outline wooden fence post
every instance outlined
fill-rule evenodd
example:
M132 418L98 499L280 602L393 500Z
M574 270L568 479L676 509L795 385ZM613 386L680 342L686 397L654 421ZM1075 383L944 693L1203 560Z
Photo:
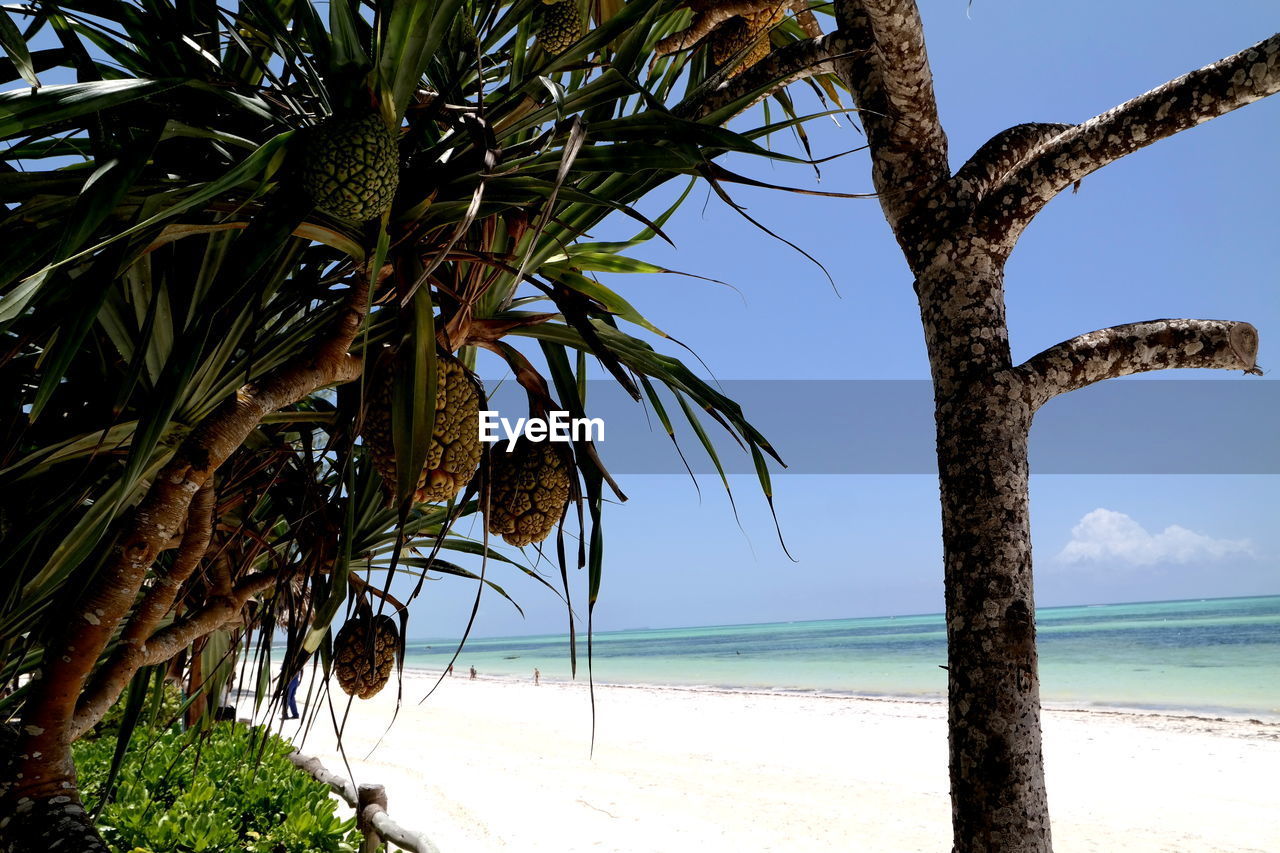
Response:
M325 784L356 812L358 829L365 835L359 853L371 853L384 841L410 853L440 853L439 849L425 836L408 830L394 821L386 810L387 797L383 786L365 784L357 787L345 778L329 772L317 758L303 755L295 751L287 756L289 761L315 779Z
M360 848L360 853L375 853L380 845L382 840L373 823L373 814L379 811L386 812L387 800L384 785L362 784L358 787L357 806L357 827L365 837Z

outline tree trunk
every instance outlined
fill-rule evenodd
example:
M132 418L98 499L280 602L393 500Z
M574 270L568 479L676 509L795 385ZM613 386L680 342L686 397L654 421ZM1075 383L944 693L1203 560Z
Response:
M110 853L109 849L101 839L80 802L75 789L65 795L25 801L25 810L19 812L21 820L10 826L0 827L0 839L4 839L2 849L8 853L45 853L49 851L64 851L68 853ZM21 800L17 808L24 809L24 804Z
M1028 435L1033 412L1023 376L1011 368L1004 309L1002 263L971 235L952 243L953 252L923 270L917 282L935 382L938 454L943 522L949 686L950 772L955 853L1050 851L1051 843L1042 758L1028 501Z
M978 391L960 401L944 402L937 409L945 571L949 685L950 767L955 853L974 851L1050 851L1051 845L1041 746L1040 715L1027 489L1028 483L1027 438L1031 414L1024 402L1009 399L1009 387Z
M44 760L44 771L37 780L27 780L24 770L30 763L32 756L23 751L25 739L45 734L37 724L0 723L0 781L0 841L0 851L7 853L44 853L53 849L70 853L109 853L82 803L76 784L76 774L69 742L65 737L53 742L53 749L49 755L36 754L35 758ZM20 793L11 789L18 784L25 785Z
M1086 176L1135 150L1280 91L1280 35L1184 75L1080 124L1023 123L997 133L952 174L947 139L939 117L917 0L836 0L837 33L823 46L854 97L871 155L872 177L882 210L914 274L935 390L942 507L949 656L950 760L955 851L1051 851L1041 745L1029 528L1027 437L1034 409L1053 396L1105 379L1174 366L1257 371L1257 331L1239 321L1171 319L1125 324L1072 338L1015 367L1011 364L1003 296L1003 264L1025 228L1049 200Z
M108 849L99 837L81 802L74 783L75 775L68 747L63 761L54 762L59 779L34 787L23 796L12 801L0 815L0 849L8 853L32 853L36 851L63 850L73 853L108 853ZM1 723L0 728L0 756L6 776L20 772L15 769L21 757L18 752L21 736L20 729L14 723Z

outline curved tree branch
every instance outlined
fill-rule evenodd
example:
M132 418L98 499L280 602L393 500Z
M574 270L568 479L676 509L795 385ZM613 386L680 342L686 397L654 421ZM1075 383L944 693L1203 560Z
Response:
M181 586L190 578L208 549L214 521L215 493L211 481L206 481L192 500L177 556L168 570L159 572L126 623L119 642L108 660L95 672L89 685L77 702L73 728L73 739L94 725L105 713L140 667L148 664L147 640L172 607Z
M801 31L811 38L817 38L822 36L822 30L815 16L809 6L807 0L793 0L791 7Z
M748 18L762 13L781 14L788 10L793 12L802 31L810 38L820 37L822 33L815 17L809 8L806 0L709 0L691 0L688 4L695 14L686 29L663 38L653 46L654 59L694 47L704 40L721 24L735 17Z
M1188 319L1162 319L1111 327L1085 334L1059 344L1034 356L1015 369L1025 377L1033 411L1055 396L1107 379L1156 370L1174 368L1202 368L1240 370L1257 375L1262 374L1256 365L1258 333L1250 323L1234 321Z
M1029 157L1053 139L1075 126L1068 124L1046 123L1024 123L1012 127L998 133L980 147L956 173L953 179L960 197L977 200L986 195L990 188L1003 180Z
M977 218L979 230L996 235L993 239L1008 252L1026 225L1056 194L1096 170L1140 148L1280 91L1280 33L1243 51L1171 81L1050 139L1031 157L992 189Z
M1066 124L1044 123L1027 123L1014 126L998 133L980 147L950 180L928 195L926 204L917 204L896 226L898 240L905 245L925 246L929 235L950 234L965 226L986 194L1046 143L1074 126Z
M775 7L779 9L791 8L791 0L731 0L712 4L699 4L689 25L686 29L673 34L662 39L655 44L653 51L655 58L694 47L706 38L721 24L735 17L747 17L764 8Z
M920 16L914 0L850 0L836 4L838 29L849 36L852 54L841 70L858 106L871 151L874 183L887 219L896 232L899 222L936 185L950 177L946 137L939 120Z
M247 576L237 583L231 595L212 598L200 607L185 615L182 619L162 628L149 639L143 665L155 665L170 660L181 650L195 640L236 622L249 599L277 585L286 582L286 578L277 572L263 571Z

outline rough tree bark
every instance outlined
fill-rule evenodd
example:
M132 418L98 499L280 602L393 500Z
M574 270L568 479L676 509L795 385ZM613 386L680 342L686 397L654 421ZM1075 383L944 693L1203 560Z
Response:
M207 480L192 500L176 558L167 572L160 572L133 611L109 660L98 668L85 691L78 699L76 717L70 737L75 740L95 723L118 697L124 686L141 666L161 661L150 661L149 639L157 626L173 606L182 585L188 580L199 565L211 540L216 500L212 480Z
M1211 320L1156 320L1095 331L1053 347L1018 366L1011 361L1004 305L1004 265L1023 229L1054 195L1100 167L1160 139L1280 90L1280 35L1170 82L1082 124L1023 124L998 133L952 176L948 166L946 136L939 122L921 22L914 0L836 0L838 32L773 56L772 63L832 63L854 94L869 143L873 179L886 217L913 272L934 384L943 531L949 686L950 773L955 851L1051 851L1052 845L1043 767L1028 500L1028 435L1035 410L1053 396L1111 377L1173 367L1233 369L1256 374L1257 331L1247 323Z
M107 562L57 625L50 626L41 670L35 676L22 712L18 742L7 756L0 780L0 837L6 851L107 851L81 804L70 747L78 732L91 724L97 708L77 707L96 662L132 610L143 629L135 636L126 628L124 642L90 695L116 694L140 664L165 660L142 643L171 646L170 657L186 643L232 619L248 597L274 584L275 574L261 573L244 578L232 595L216 601L151 636L147 626L156 610L171 603L164 579L138 602L139 593L155 559L186 522L193 534L189 549L181 549L170 576L193 570L204 549L196 553L196 538L203 538L202 521L192 513L193 500L207 488L219 466L239 447L265 415L297 401L321 388L359 378L363 361L348 352L364 321L370 285L367 276L359 275L349 289L330 328L306 352L252 384L246 385L198 425L158 475L122 530Z

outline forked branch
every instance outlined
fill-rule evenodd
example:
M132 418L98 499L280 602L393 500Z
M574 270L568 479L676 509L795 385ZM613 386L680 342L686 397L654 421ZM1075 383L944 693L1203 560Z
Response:
M214 595L179 619L159 629L125 658L130 668L117 663L112 669L109 677L95 677L93 686L78 705L71 727L72 739L79 738L100 720L138 669L144 666L154 666L171 660L182 650L198 639L218 630L239 623L245 606L251 598L287 581L287 577L271 570L253 574L243 579L226 595Z
M1033 410L1056 396L1104 380L1138 373L1171 368L1201 368L1239 370L1260 376L1256 363L1259 338L1256 329L1248 322L1190 319L1161 319L1112 327L1088 333L1059 344L1034 356L1016 369L1026 377Z
M960 196L975 201L985 196L992 187L997 185L1019 166L1051 140L1074 127L1068 124L1044 123L1025 123L1001 131L980 147L958 171L953 179Z
M199 565L210 543L214 519L215 493L211 482L206 481L192 500L177 556L167 571L160 571L133 611L110 658L95 672L92 681L77 703L73 728L75 737L96 724L114 702L137 670L148 663L147 640L173 606L179 590Z
M980 230L996 235L1007 253L1030 220L1059 192L1100 168L1140 148L1280 91L1280 33L1243 51L1164 84L1048 140L1037 152L996 186L982 206L978 220Z
M288 576L272 571L261 571L249 575L237 582L231 595L212 598L179 620L161 629L148 641L145 665L155 665L170 660L180 651L195 640L221 628L236 623L249 599L288 581Z

